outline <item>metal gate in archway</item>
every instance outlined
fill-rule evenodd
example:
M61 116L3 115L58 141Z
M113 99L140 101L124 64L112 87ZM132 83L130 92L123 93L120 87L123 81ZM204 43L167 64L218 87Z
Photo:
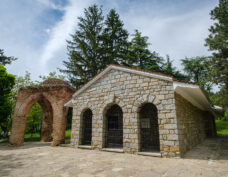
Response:
M123 146L123 115L122 110L119 106L115 104L116 105L112 105L107 111L106 116L106 142L105 147L110 148L122 148Z
M156 151L160 151L159 133L158 118L157 110L156 106L151 103L145 103L141 108L139 113L140 125L140 151L149 152Z
M91 145L92 133L92 111L89 109L88 109L83 113L82 122L82 141L81 141L82 143L80 144L85 145Z

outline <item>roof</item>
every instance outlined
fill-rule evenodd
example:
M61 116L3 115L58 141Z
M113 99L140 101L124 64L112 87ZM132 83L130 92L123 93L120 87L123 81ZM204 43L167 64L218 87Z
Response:
M41 83L40 82L40 86L67 86L71 87L69 83L65 81L55 78L51 78L49 79L48 79L44 81Z
M203 90L199 87L199 85L193 82L183 82L174 80L173 85L175 92L182 96L183 97L195 106L202 110L211 110L211 105L206 95Z
M113 69L126 72L145 76L164 80L171 81L173 82L173 85L175 92L179 94L194 105L202 110L207 110L211 109L210 103L208 99L204 93L199 86L197 82L182 81L174 79L173 76L157 72L146 71L144 70L122 66L112 64L106 67L106 68L96 75L88 82L75 92L72 99L64 105L72 108L73 104L73 98L77 97L77 96L85 90L99 79L108 72Z

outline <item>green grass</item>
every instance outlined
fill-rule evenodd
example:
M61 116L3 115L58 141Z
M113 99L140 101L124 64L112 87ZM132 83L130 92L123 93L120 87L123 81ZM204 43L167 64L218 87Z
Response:
M38 133L33 133L32 136L29 132L29 134L25 134L24 139L25 142L40 141L40 134ZM65 135L65 139L66 141L70 141L71 134L71 130L66 130ZM0 139L0 143L5 143L9 142L9 139L7 138L3 138L5 139Z
M228 121L218 120L216 120L216 122L217 134L228 134Z
M40 141L40 133L34 133L32 134L28 133L30 134L25 134L24 139L25 142L38 141Z
M71 130L66 130L65 135L65 140L68 141L70 140L71 136Z
M9 139L7 138L0 138L0 143L5 143L9 142Z

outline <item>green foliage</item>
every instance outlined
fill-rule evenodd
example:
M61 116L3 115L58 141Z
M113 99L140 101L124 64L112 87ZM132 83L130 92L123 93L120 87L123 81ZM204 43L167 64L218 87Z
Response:
M26 123L26 133L32 133L30 134L36 133L40 133L40 131L42 123L42 110L41 106L37 103L35 103L32 107L28 115Z
M64 80L65 78L65 76L63 75L57 75L57 73L55 72L51 72L46 76L41 76L40 74L39 78L43 81L51 78L61 79L59 80Z
M162 58L158 56L159 55L155 52L151 52L148 47L149 47L150 43L148 43L148 37L146 36L142 36L141 32L140 32L137 30L134 31L136 32L132 35L133 37L131 41L130 52L129 50L130 56L129 54L130 60L129 64L132 66L142 69L154 71L161 71L161 67L158 65L162 63Z
M181 73L179 73L181 72L177 70L176 67L173 66L173 61L169 59L171 58L167 55L166 59L166 63L163 63L162 69L162 73L168 74L174 76L175 79L182 80L189 80L189 77Z
M103 31L102 38L102 50L104 51L103 56L104 67L109 64L116 64L127 65L128 61L126 55L128 52L129 43L127 39L128 39L128 34L127 30L123 29L123 23L120 19L119 15L117 13L114 9L111 9L104 23L105 27Z
M11 114L12 110L11 96L11 92L15 83L15 76L8 74L4 66L0 65L0 123L1 131L2 129L5 133L7 130L7 129L9 122L9 118Z
M227 102L228 98L227 91L225 86L221 87L219 91L215 93L211 92L210 94L209 92L209 97L213 104L216 105L220 106L224 108L226 110L227 107L228 109L228 100Z
M198 82L203 89L209 92L210 92L212 87L212 83L208 81L207 75L208 71L207 70L206 64L208 61L208 57L202 56L203 57L196 56L198 57L186 58L181 60L182 62L183 67L184 65L184 70L186 74L187 74L191 81Z
M98 72L105 67L104 66L105 62L103 61L102 54L104 52L102 49L102 38L103 20L104 18L102 13L102 9L97 7L97 5L94 5L84 10L84 17L79 17L78 29L76 31L74 35L71 35L73 41L67 41L68 45L67 47L68 51L68 56L69 61L62 61L66 69L60 69L61 72L66 73L70 82L77 88L86 82L91 78Z
M228 121L220 120L216 120L216 125L217 133L220 134L228 134Z
M24 140L25 142L29 142L40 141L40 136L41 138L40 133L34 133L30 134L32 133L28 133L24 135Z
M68 141L71 139L71 130L69 129L65 131L65 140Z
M4 55L4 50L0 49L0 64L4 66L7 64L11 64L11 62L17 60L17 58L12 57L8 57Z
M218 6L213 9L210 13L211 17L211 19L215 21L215 22L209 29L210 33L207 39L206 40L206 44L204 45L208 46L210 51L213 51L212 55L209 60L207 64L209 77L212 82L216 84L223 85L225 85L227 90L228 90L228 0L219 0L219 2Z
M227 108L224 114L224 119L227 120L228 120L228 108Z
M123 27L124 25L117 12L113 9L110 10L105 21L102 13L102 9L97 7L97 5L93 5L84 11L84 16L79 18L78 28L72 36L71 41L67 41L68 45L68 60L63 62L65 69L59 69L61 72L66 74L69 81L75 88L78 88L84 84L109 64L119 64L146 70L161 72L173 75L178 79L187 79L187 77L176 70L176 68L172 66L172 62L168 58L166 63L163 63L163 58L158 55L155 51L151 52L149 48L148 37L143 35L136 29L131 42L128 41L128 32Z

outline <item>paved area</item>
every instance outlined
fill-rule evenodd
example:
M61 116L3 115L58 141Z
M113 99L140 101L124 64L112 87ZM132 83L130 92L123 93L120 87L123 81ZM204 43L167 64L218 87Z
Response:
M220 177L228 177L228 137L220 137L215 139L208 139L204 141L204 143L198 146L186 154L183 159L168 159L119 153L106 152L94 150L86 150L67 147L49 147L50 143L30 142L21 147L11 147L7 144L0 144L0 177L7 176L32 176L36 177L41 176L55 177L59 176L66 177L70 176L85 177L110 177L114 176L123 177L150 177L148 176L175 177L202 176L209 177L213 176Z

